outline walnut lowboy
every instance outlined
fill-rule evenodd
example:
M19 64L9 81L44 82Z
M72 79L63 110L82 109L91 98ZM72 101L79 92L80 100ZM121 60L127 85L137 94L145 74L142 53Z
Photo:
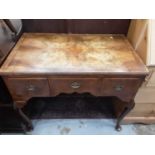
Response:
M32 128L31 120L23 113L22 109L30 98L35 97L43 97L56 96L62 93L70 94L75 92L78 93L89 93L95 96L114 96L120 99L121 104L117 103L121 110L118 116L116 126L117 131L121 129L120 122L124 117L134 106L134 97L138 89L148 73L148 71L127 40L123 35L104 35L60 34L52 34L24 33L0 69L0 74L3 78L6 85L14 101L14 105L27 124L27 128Z

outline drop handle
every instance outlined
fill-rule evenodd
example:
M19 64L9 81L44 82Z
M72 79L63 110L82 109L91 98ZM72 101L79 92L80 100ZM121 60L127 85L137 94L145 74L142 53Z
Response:
M80 88L81 84L78 82L73 82L71 85L71 86L73 89L77 89Z
M115 88L116 91L122 91L124 87L123 85L116 85Z
M36 89L37 88L33 85L29 85L27 88L28 91L35 91Z

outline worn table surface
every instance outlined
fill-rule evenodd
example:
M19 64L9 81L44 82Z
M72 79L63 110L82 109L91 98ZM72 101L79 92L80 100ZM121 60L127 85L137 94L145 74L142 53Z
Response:
M0 75L11 74L15 74L17 73L24 74L28 73L33 74L45 74L70 73L74 74L83 73L92 73L107 74L111 73L118 74L146 74L147 70L146 68L129 43L125 36L121 35L106 35L102 34L98 35L82 34L65 34L35 33L24 33L2 66L0 70Z

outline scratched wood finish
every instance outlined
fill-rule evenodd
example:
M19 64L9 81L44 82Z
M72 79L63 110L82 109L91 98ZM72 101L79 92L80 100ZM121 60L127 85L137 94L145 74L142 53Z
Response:
M24 33L17 44L2 66L0 70L0 75L23 74L61 74L83 74L81 73L88 74L88 73L95 74L131 74L147 74L147 70L146 68L129 43L125 36L121 35L93 35L87 34L83 35L77 34L47 34L39 33L35 34L31 33Z
M2 66L0 72L13 98L15 107L16 106L24 120L28 123L28 127L32 127L31 121L28 118L20 109L25 106L28 100L33 97L44 97L55 96L64 93L70 94L73 93L89 93L96 96L114 96L120 99L123 104L119 113L116 125L117 130L121 130L120 123L124 116L134 107L134 97L138 89L148 72L145 66L135 52L127 40L124 35L97 35L87 34L83 35L77 34L28 34L24 33L17 44Z

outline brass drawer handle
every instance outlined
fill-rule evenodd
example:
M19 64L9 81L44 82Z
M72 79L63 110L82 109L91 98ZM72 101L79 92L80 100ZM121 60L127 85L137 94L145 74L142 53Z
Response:
M77 89L80 88L81 84L80 86L80 83L76 82L73 82L71 85L71 86L73 89Z
M117 85L116 87L115 85L115 90L118 91L122 91L124 87L123 85Z
M35 91L36 89L37 88L33 85L29 85L27 88L28 91Z

